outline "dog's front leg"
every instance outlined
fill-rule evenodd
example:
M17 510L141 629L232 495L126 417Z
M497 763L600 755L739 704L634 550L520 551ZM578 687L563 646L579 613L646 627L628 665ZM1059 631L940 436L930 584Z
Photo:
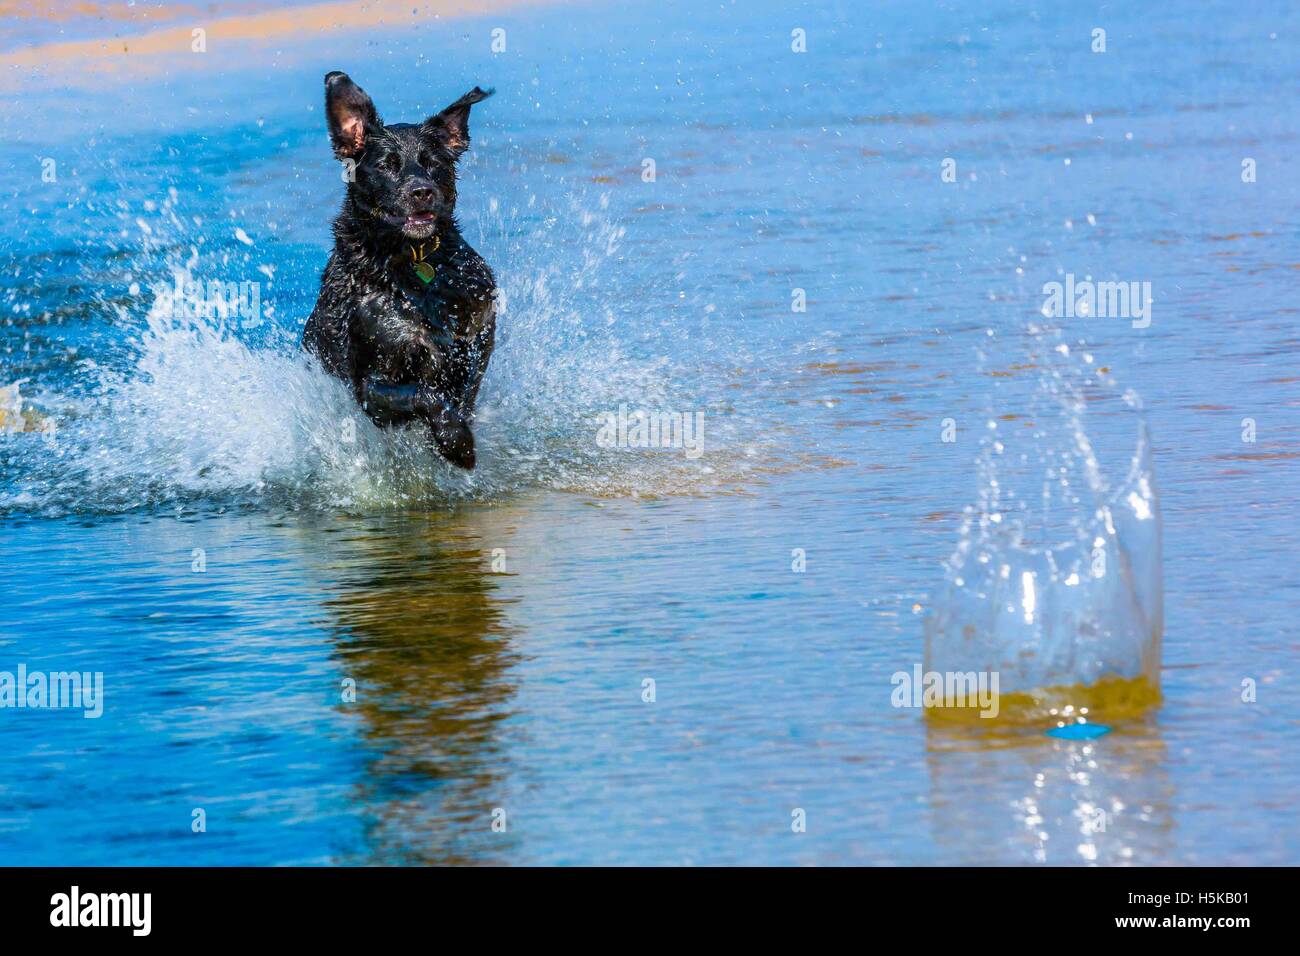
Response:
M467 469L475 468L476 458L473 434L462 416L438 395L432 386L413 383L395 383L372 375L362 378L358 385L358 400L371 419L381 426L405 424L418 421L428 424L437 450L452 464Z
M460 411L443 397L449 366L444 351L426 329L392 311L385 303L363 302L352 327L357 340L355 353L362 362L354 371L354 385L357 401L378 425L395 425L421 421L428 425L435 447L452 464L468 469L475 467L475 452L473 436Z
M426 408L425 396L420 391L426 387L413 383L397 383L375 375L369 375L359 381L357 387L357 400L369 417L380 427L408 424L422 417L422 413Z

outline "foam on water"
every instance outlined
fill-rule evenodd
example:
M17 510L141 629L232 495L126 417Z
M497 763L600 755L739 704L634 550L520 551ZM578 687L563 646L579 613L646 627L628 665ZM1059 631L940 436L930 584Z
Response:
M1150 438L1136 393L1119 391L1105 369L1094 369L1092 356L1035 330L1036 393L1031 400L1033 430L1015 429L990 416L978 459L979 493L977 506L966 509L958 545L945 567L945 579L926 622L926 671L997 673L1007 718L1076 719L1081 709L1095 717L1124 715L1151 702L1158 694L1163 617L1160 507L1154 484ZM1136 431L1136 447L1119 479L1108 478L1085 424L1090 407L1117 435Z

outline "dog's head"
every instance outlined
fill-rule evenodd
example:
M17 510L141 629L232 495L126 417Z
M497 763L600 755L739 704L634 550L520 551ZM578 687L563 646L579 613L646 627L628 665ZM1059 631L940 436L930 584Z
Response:
M468 119L471 106L493 94L477 87L421 124L383 124L370 97L343 72L331 72L325 76L327 125L336 157L350 164L349 193L377 228L418 241L433 235L439 223L452 217L456 200L456 163L469 144Z

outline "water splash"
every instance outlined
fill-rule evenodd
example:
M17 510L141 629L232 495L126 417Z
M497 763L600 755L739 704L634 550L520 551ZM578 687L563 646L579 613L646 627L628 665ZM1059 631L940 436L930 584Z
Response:
M598 199L591 208L568 196L559 209L503 211L498 203L470 228L499 238L492 257L503 292L497 349L483 387L478 414L479 468L469 475L444 464L417 429L379 430L365 418L344 388L297 349L297 333L270 320L250 333L235 315L209 314L161 293L210 274L272 277L286 266L275 247L261 248L240 228L183 215L175 189L162 202L112 210L122 233L133 237L128 251L131 298L100 296L92 305L124 331L91 357L82 357L65 386L35 392L36 404L57 423L57 442L5 442L0 451L0 510L43 513L111 512L205 501L223 506L272 501L290 506L370 508L487 498L536 487L638 496L724 488L753 466L752 450L733 456L735 421L717 413L728 384L700 371L726 342L694 343L650 314L650 297L630 295L622 263L623 229ZM696 461L666 450L607 449L596 444L599 415L623 404L655 410L709 410L705 454ZM83 276L86 288L119 288L101 275Z
M1150 438L1137 394L1119 391L1106 370L1093 368L1093 357L1043 335L1031 365L1038 370L1030 437L1014 438L991 416L978 458L979 500L966 512L957 548L945 566L945 580L926 622L926 670L999 673L1003 715L1008 719L1065 723L1101 717L1122 717L1144 710L1158 695L1163 622L1160 507L1154 484ZM1136 434L1136 448L1121 479L1109 481L1084 422L1090 411L1116 434ZM960 716L957 711L934 711L934 717Z

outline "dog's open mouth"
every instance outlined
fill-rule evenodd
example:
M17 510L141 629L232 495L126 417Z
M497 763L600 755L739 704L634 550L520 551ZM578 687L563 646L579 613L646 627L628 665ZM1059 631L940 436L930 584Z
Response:
M408 235L419 237L427 236L433 229L436 221L436 215L430 211L420 211L411 213L405 217L402 223L402 231Z

